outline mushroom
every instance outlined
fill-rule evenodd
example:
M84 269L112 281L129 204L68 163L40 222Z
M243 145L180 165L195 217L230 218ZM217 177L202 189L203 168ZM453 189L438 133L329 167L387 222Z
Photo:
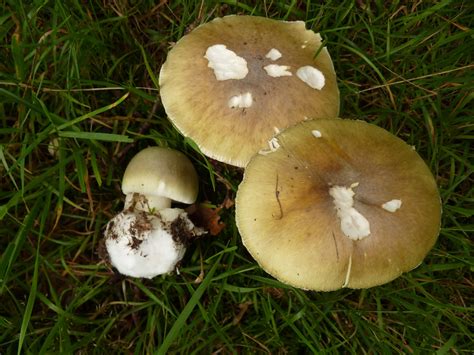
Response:
M122 182L122 191L126 196L124 210L111 219L106 226L105 235L105 244L112 265L122 274L134 277L150 278L173 271L184 255L187 246L194 237L203 234L202 230L194 226L188 217L185 211L179 208L171 208L171 202L176 201L189 204L195 202L198 191L198 179L197 174L192 164L186 156L180 152L166 148L150 147L141 151L131 159L125 171Z
M362 121L332 119L301 122L275 136L276 148L267 154L255 154L246 168L243 181L239 186L236 199L236 222L245 246L264 270L283 282L304 289L327 291L343 288L367 288L385 283L418 266L435 243L440 229L441 203L436 183L429 169L413 148L385 130Z
M334 69L329 53L322 43L320 35L306 29L304 22L278 21L256 16L226 16L200 26L179 40L170 51L159 75L161 99L169 118L184 135L193 139L204 153L214 159L237 166L244 167L252 155L264 146L276 130L280 130L308 118L334 118L338 116L339 106L339 94Z

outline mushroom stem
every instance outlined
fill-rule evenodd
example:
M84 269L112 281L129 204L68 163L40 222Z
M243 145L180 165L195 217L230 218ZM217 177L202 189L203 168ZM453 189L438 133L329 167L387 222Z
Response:
M124 210L131 209L136 211L140 211L149 212L150 210L154 210L158 211L167 208L171 208L171 199L164 197L160 196L156 196L144 195L136 193L130 193L126 195Z

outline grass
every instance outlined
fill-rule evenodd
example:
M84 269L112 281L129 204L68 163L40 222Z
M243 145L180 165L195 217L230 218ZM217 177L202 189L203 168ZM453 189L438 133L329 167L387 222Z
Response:
M3 1L0 5L0 353L48 354L53 353L238 353L413 353L462 354L474 351L472 328L473 279L472 236L474 231L473 214L474 127L473 90L474 5L469 1L372 1L327 1L317 5L310 1L223 1L191 0L157 1ZM441 234L435 247L417 269L388 284L365 290L343 290L328 293L306 292L283 285L262 272L243 247L235 225L232 208L221 211L226 227L219 236L203 238L187 251L180 274L146 280L120 277L102 261L99 250L104 225L123 205L120 182L125 165L134 153L149 145L167 146L181 150L191 158L200 175L200 199L218 207L228 194L232 199L242 176L241 170L209 160L172 127L160 103L157 81L159 70L172 43L196 26L215 17L229 14L253 14L279 19L306 21L307 27L321 32L332 56L339 79L342 117L363 119L384 127L414 146L433 171L439 185L444 210ZM58 143L57 156L47 153L53 139Z

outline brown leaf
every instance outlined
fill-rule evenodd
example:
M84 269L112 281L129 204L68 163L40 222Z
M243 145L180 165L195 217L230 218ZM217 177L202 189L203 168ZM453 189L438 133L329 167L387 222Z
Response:
M280 288L274 287L263 287L263 292L268 294L272 297L276 299L281 299L285 294L284 290Z
M247 301L243 303L238 305L239 311L239 312L234 318L232 322L233 325L237 325L242 319L245 314L248 310L249 306L253 304L253 302L251 301Z
M227 195L224 200L221 204L220 206L226 209L227 209L231 208L234 204L235 203L233 199L232 199Z
M186 210L192 222L197 226L203 228L208 231L210 235L215 236L219 234L223 229L226 225L220 219L219 211L221 211L222 207L213 208L206 204L198 204L189 207Z

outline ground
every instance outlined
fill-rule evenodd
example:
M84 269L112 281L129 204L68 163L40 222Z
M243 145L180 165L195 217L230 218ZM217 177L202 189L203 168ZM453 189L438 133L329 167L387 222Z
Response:
M0 3L0 275L0 353L150 353L156 351L163 353L295 353L299 352L356 353L472 353L474 348L472 330L473 271L472 244L474 200L473 189L474 152L473 67L472 62L474 6L471 1L297 1L241 1L173 0L129 2L124 0L82 1L43 1L5 0ZM278 19L306 21L306 27L320 33L333 59L341 95L341 117L364 120L383 127L415 147L437 179L443 206L442 228L437 244L418 268L388 284L365 290L346 289L326 293L302 291L282 284L263 272L243 247L235 225L233 201L243 170L207 159L190 139L183 138L168 120L159 99L158 72L174 42L200 24L228 14L250 14ZM150 145L168 146L184 152L193 162L200 176L199 215L213 232L190 247L177 274L146 280L121 277L108 265L101 252L102 233L108 220L124 206L119 182L128 161L139 150Z

